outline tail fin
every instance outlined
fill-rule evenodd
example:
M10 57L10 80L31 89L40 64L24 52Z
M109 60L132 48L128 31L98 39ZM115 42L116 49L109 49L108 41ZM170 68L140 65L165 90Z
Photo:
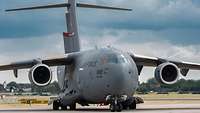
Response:
M64 41L65 53L77 52L80 51L80 44L79 40L78 29L76 17L76 7L87 8L107 9L114 10L131 11L133 10L131 9L123 8L113 7L97 5L87 4L80 3L76 3L76 0L68 0L68 3L57 4L41 6L31 7L21 8L13 9L9 9L5 11L15 11L28 10L41 9L58 8L66 7L68 10L66 14L67 28L67 32L65 32L63 33Z

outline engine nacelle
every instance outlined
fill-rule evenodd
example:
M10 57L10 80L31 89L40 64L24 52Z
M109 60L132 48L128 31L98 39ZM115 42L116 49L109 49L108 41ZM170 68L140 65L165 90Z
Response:
M29 79L31 83L37 86L43 87L49 85L51 83L52 77L52 72L50 68L48 68L50 67L44 64L39 64L37 65L36 65L30 69L29 74Z
M175 83L179 80L179 70L177 66L175 64L167 62L168 63L164 63L158 66L155 71L155 77L157 81L163 84L171 85Z

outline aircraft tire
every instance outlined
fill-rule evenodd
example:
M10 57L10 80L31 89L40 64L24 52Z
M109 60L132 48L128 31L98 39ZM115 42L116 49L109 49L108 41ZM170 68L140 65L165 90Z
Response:
M116 106L116 110L117 112L121 112L123 108L121 104L117 104Z
M61 110L67 110L67 106L61 106Z
M110 107L111 112L115 112L115 105L111 104Z
M111 112L116 112L114 111L121 112L123 108L123 106L121 104L111 104L110 107Z
M126 103L122 103L122 109L124 110L128 110L129 109L129 105Z
M58 101L54 101L53 104L53 110L59 110L60 104Z
M70 108L70 110L76 110L76 103L73 104L69 106Z
M136 108L136 102L134 101L129 107L130 109L135 110Z

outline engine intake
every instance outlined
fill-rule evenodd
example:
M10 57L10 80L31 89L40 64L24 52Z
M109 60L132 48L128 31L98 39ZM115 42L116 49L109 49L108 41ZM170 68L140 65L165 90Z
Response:
M52 77L52 72L49 67L50 66L48 66L44 64L37 64L39 65L35 65L29 72L29 79L31 82L33 84L37 86L43 87L46 86L51 83Z
M155 71L155 77L157 81L163 84L165 84L169 85L173 84L177 82L179 78L179 72L178 68L175 64L167 62L168 63L164 63L158 66Z

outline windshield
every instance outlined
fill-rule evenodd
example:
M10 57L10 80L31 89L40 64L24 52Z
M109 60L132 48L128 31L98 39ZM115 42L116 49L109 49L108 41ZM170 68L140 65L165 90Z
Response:
M112 63L116 64L125 63L125 61L126 61L124 56L123 55L109 54L104 57L102 57L102 62L105 63Z

